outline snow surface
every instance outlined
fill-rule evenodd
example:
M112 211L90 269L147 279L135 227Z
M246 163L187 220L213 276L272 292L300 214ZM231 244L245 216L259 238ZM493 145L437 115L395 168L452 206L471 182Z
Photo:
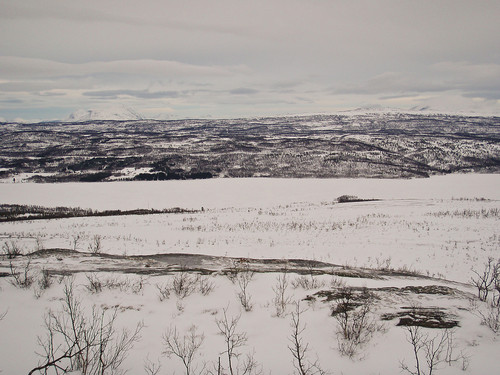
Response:
M54 184L8 183L0 184L0 202L105 209L162 208L179 207L205 210L190 214L177 214L44 220L0 224L0 236L18 241L25 251L35 250L37 236L45 248L58 247L71 248L72 235L81 234L83 239L78 248L84 252L95 233L103 236L103 251L116 254L197 253L246 257L314 259L344 265L417 269L427 275L468 283L473 269L480 269L488 256L499 257L500 239L498 210L500 206L500 175L451 175L414 180L311 180L249 179L148 182L120 182L89 184ZM221 275L209 276L217 287L209 297L196 293L182 300L172 296L166 301L159 301L156 285L171 280L172 276L147 276L145 287L137 294L128 289L107 289L95 295L84 287L89 283L85 274L78 274L76 280L77 292L85 306L119 307L118 327L133 328L138 321L144 322L142 338L128 355L123 367L133 374L144 374L143 364L146 359L162 362L161 374L183 374L181 361L163 355L162 334L172 325L184 333L193 324L206 337L197 360L200 370L204 363L216 363L224 349L223 339L217 332L215 320L227 306L230 316L242 315L237 329L248 334L248 343L240 353L253 353L263 368L264 374L293 374L292 358L289 350L290 316L279 318L275 316L272 301L277 274L256 274L249 287L254 307L251 312L243 311L237 300L237 286ZM355 360L340 355L337 349L336 322L330 315L330 304L317 301L313 303L301 302L305 310L302 319L307 326L303 339L309 343L309 356L334 374L401 374L400 360L412 365L411 346L406 342L404 329L395 326L395 321L385 322L386 332L378 332ZM0 281L0 313L8 312L0 324L0 369L5 374L26 373L37 364L37 335L43 335L43 318L48 309L59 310L62 286L57 282L37 299L32 291L17 289L4 276ZM437 295L395 296L377 304L375 314L415 303L448 308L460 318L460 325L455 334L456 353L463 351L469 359L465 374L494 374L498 368L498 336L480 324L480 317L467 298L451 298ZM442 284L458 288L472 297L475 290L466 284L450 283L444 280L393 277L383 280L339 278L349 285L370 287ZM380 201L338 204L335 199L344 193L365 199L376 198ZM461 364L441 365L436 374L462 374ZM141 276L101 273L101 279L128 279L130 283L137 282ZM317 290L288 289L292 300L301 300ZM61 269L73 267L61 259ZM320 276L327 286L331 276Z
M173 296L164 301L159 301L156 285L164 283L170 276L147 278L145 288L137 295L129 290L107 289L97 294L90 293L84 286L89 284L85 275L79 274L75 281L76 291L85 307L94 305L107 309L115 307L119 309L117 329L125 328L133 329L138 321L145 325L141 333L141 339L129 353L123 367L130 370L130 374L143 374L143 364L146 359L163 364L161 374L183 374L182 365L179 360L162 355L164 348L162 335L170 327L175 327L184 334L194 324L205 337L205 341L195 361L201 370L205 361L210 368L220 356L224 366L224 342L217 329L215 318L221 318L222 308L227 308L229 317L241 315L237 331L248 335L248 344L240 349L240 353L255 353L256 360L263 366L264 374L293 374L293 368L291 355L288 348L291 331L290 316L276 317L272 302L273 294L271 286L276 285L276 274L255 275L249 287L254 307L249 313L242 310L237 301L237 287L224 276L210 277L217 287L209 296L203 296L197 293L183 299ZM337 350L336 322L330 315L330 305L317 300L313 303L302 302L301 306L305 311L300 320L307 326L302 338L309 344L308 356L313 361L318 359L322 367L334 373L353 374L400 374L400 360L412 364L411 346L406 342L404 329L395 326L394 321L384 323L386 332L377 332L358 358L352 359L340 356ZM48 309L59 310L62 287L57 282L37 300L29 290L19 290L2 279L2 309L8 309L7 315L0 323L0 366L5 374L26 373L37 364L38 358L34 351L41 351L36 342L37 335L44 336L43 317ZM460 317L461 327L455 332L455 355L464 350L470 360L466 374L494 374L498 365L498 341L494 334L480 324L478 317L468 311L469 305L467 300L444 300L439 296L423 296L417 301L425 306L442 306L450 309ZM288 289L293 300L302 299L318 290ZM451 366L441 364L439 374L458 374L462 363ZM403 306L405 301L394 300L380 309ZM138 275L122 276L117 278L137 283ZM104 281L118 276L101 273L100 278ZM381 284L363 280L364 285L369 287ZM324 280L327 284L330 280L325 276ZM288 312L293 310L289 305Z
M483 198L500 200L500 174L455 174L419 179L307 179L248 178L171 181L121 181L106 183L72 183L40 184L32 183L12 184L10 179L0 185L0 202L15 204L34 204L51 207L60 206L89 208L102 210L107 209L164 208L177 207L197 209L201 208L260 207L283 205L299 202L319 203L332 201L343 194L354 195L364 199L424 199Z
M120 255L140 255L162 253L192 253L221 256L261 258L296 258L317 260L342 265L373 267L385 263L395 268L407 268L427 275L465 282L469 280L470 270L490 257L497 258L500 242L499 223L500 175L454 175L427 179L405 180L367 180L345 179L336 180L224 179L199 181L123 182L80 184L0 184L1 203L33 204L51 207L60 206L99 209L169 208L176 207L198 209L197 213L136 216L79 218L0 223L0 238L15 239L27 252L36 249L37 239L46 248L73 248L72 241L77 234L81 239L77 249L85 251L95 235L101 235L104 252ZM382 200L339 204L335 198L344 194L356 195L361 198L376 198Z

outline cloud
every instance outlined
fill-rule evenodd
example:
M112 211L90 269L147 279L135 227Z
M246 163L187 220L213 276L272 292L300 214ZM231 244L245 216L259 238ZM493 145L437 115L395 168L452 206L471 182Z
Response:
M240 87L242 88L238 88L230 90L229 93L233 95L254 95L259 93L259 91L251 88Z
M498 45L500 2L466 1L458 2L451 0L417 3L394 0L324 1L282 0L268 1L200 0L178 1L92 0L80 1L44 0L0 1L0 98L12 100L11 105L1 104L0 111L20 110L19 117L29 107L38 109L48 106L71 110L125 102L139 111L168 107L172 115L193 116L208 114L241 116L261 110L266 114L290 112L317 112L390 102L421 105L425 98L454 95L453 103L477 103L478 99L491 100L499 97L500 81Z
M47 91L43 91L45 92L39 92L38 95L44 97L61 97L66 95L65 93L61 92Z
M367 81L360 83L349 84L339 88L334 89L334 93L339 94L389 94L388 93L400 95L403 93L428 92L436 92L449 90L455 88L442 82L427 78L422 79L412 74L406 74L399 72L385 72L369 79Z
M25 19L57 19L70 20L82 22L94 22L98 21L115 22L126 22L123 18L94 9L87 9L81 6L74 8L63 3L60 3L55 6L49 1L44 4L38 2L28 1L24 1L21 3L6 3L2 4L2 11L0 14L0 19L8 20Z
M23 103L23 100L12 98L14 99L0 99L0 103L7 104L19 104Z
M465 97L474 98L482 98L490 100L496 100L500 99L500 64L475 64L464 62L444 62L433 65L433 68L439 75L455 89L461 91Z
M198 76L214 76L216 77L227 76L240 73L249 73L249 68L243 65L231 66L216 66L196 65L175 61L144 59L126 60L100 61L84 63L63 63L56 61L44 59L27 58L10 56L0 56L0 77L11 79L20 78L40 78L82 76L102 74L114 74L137 75L161 77L174 77L185 76L189 77Z
M499 105L500 103L500 90L483 91L475 90L477 91L472 91L464 93L463 96L467 98L488 100L499 101Z
M181 94L177 91L161 91L153 92L146 90L103 90L99 91L94 91L84 92L83 95L85 96L111 99L118 98L122 96L127 96L142 99L149 99L172 98L178 98Z
M0 19L12 21L26 19L32 21L70 21L78 23L103 24L109 23L135 26L140 27L161 27L169 29L175 29L192 32L194 31L235 35L240 36L247 36L256 33L235 22L224 23L218 22L211 22L206 18L195 13L191 13L190 17L179 18L183 8L186 8L184 4L165 4L159 1L150 8L133 2L120 1L118 2L108 1L104 3L99 1L88 1L79 4L68 2L62 3L58 1L45 1L41 3L36 0L25 0L21 3L3 4ZM198 4L200 9L208 6L204 1ZM209 9L214 7L210 4Z
M332 94L337 95L374 95L383 100L416 98L423 94L431 93L445 95L449 92L455 92L470 98L481 98L491 100L500 99L500 64L475 64L463 62L441 62L430 66L418 75L414 72L386 72L367 79L361 82L348 83L332 88Z

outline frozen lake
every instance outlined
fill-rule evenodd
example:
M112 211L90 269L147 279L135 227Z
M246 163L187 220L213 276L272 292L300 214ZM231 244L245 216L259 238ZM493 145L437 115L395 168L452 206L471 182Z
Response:
M46 184L24 183L0 183L0 203L21 204L33 204L45 206L60 206L102 209L167 208L173 207L192 208L262 207L302 202L316 203L333 201L339 196L344 194L355 195L361 198L396 199L424 199L483 198L500 200L500 174L455 174L457 175L435 176L425 179L394 180L388 179L268 179L264 178L137 182L77 183Z

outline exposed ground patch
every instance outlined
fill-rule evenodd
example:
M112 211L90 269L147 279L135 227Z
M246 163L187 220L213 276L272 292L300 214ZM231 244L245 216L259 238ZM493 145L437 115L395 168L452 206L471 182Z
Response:
M343 266L330 263L311 260L295 259L260 259L213 256L198 254L188 254L174 253L132 256L103 254L94 254L67 249L45 249L22 256L17 257L12 260L14 264L30 258L33 265L41 264L55 274L64 273L111 271L115 272L158 275L181 271L190 271L204 273L224 273L231 272L243 266L254 272L281 272L285 271L298 274L329 275L352 278L380 279L392 276L412 277L417 275L412 272L393 271ZM6 255L0 265L8 266Z
M418 307L402 307L399 311L382 315L382 320L391 321L389 320L399 319L397 326L419 326L429 328L452 328L459 325L459 321L457 316L448 312L445 308L432 307L428 308Z

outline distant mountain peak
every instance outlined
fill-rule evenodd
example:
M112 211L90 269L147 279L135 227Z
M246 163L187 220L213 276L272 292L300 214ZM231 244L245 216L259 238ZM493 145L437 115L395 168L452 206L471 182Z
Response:
M114 120L118 121L123 120L142 120L143 116L131 108L127 107L115 107L117 108L95 109L91 109L85 110L81 109L74 112L67 118L67 121L75 122L79 122L97 120Z

